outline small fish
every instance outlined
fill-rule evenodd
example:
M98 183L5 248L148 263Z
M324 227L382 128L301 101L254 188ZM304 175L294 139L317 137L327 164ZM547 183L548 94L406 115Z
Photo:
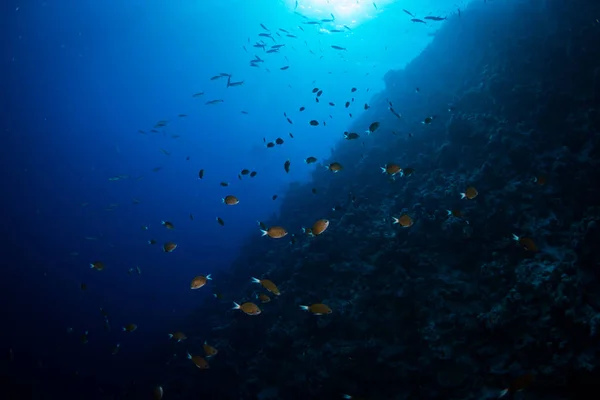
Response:
M444 17L431 16L427 16L423 18L426 20L439 21L445 20L448 18Z
M204 92L199 92L194 94L191 96L195 98L197 97L201 97L200 96L204 95Z
M427 117L420 123L425 124L431 124L431 122L436 118L433 116L429 116L431 117Z
M104 263L100 261L94 261L94 262L90 264L90 268L94 269L97 271L102 271L105 267Z
M277 138L275 141L276 144L278 145L282 145L284 142L284 140L280 138Z
M225 196L227 197L222 198L222 202L227 205L235 205L239 204L239 200L236 196L230 195Z
M190 284L190 289L194 290L202 287L206 284L208 280L212 280L211 275L211 274L206 275L208 276L197 276L193 278Z
M393 224L398 224L403 227L406 228L411 227L413 224L413 220L409 215L405 214L404 214L398 218L392 217L393 221Z
M193 222L194 218L193 214L191 214L190 212L189 216L190 220L192 220Z
M183 333L179 331L173 333L169 333L168 335L170 339L174 339L178 342L181 342L187 339L187 336Z
M320 123L316 120L312 120L308 123L312 126L318 126L319 124Z
M155 386L153 390L153 399L156 400L162 400L164 393L162 386Z
M309 306L303 305L299 305L302 310L308 311L315 315L322 315L331 314L332 312L331 308L324 304L313 304Z
M290 160L286 160L284 164L284 171L285 169L286 173L289 173L290 168L290 164L291 164Z
M206 357L212 357L218 354L218 350L214 347L208 344L206 340L203 345L203 349L205 353Z
M317 189L316 188L312 188L311 191L313 194L317 194Z
M323 90L319 90L317 93L317 97L319 97L323 94Z
M514 240L518 242L523 248L525 250L533 252L537 252L540 250L539 249L535 243L531 238L525 237L520 237L514 234L512 236Z
M272 196L272 200L276 200L278 196L277 194L276 194ZM266 229L265 227L264 229Z
M361 136L359 134L355 133L344 132L344 139L348 140L352 140L357 139Z
M252 171L249 176L252 178L256 176L257 174L257 172L256 171Z
M235 302L234 301L234 305L233 309L236 310L240 310L244 312L245 314L254 316L257 315L261 314L261 311L259 307L255 304L250 302L242 303L241 305Z
M278 226L273 226L267 229L268 230L261 229L262 236L269 236L270 238L279 239L285 237L288 233L286 229L282 227Z
M199 356L193 356L189 353L187 353L187 358L193 361L197 368L202 369L209 369L209 365L208 363L203 357Z
M170 230L174 229L174 224L168 221L161 221L161 224L166 228Z
M260 23L260 26L265 30L270 32L270 31L264 24Z
M158 242L154 239L150 239L149 241L148 239L148 244L152 245L157 243Z
M273 148L275 145L275 143L273 142L268 142L265 146L268 148Z
M301 112L305 110L305 107L301 106L299 109L300 113Z
M205 105L212 105L220 103L222 103L225 101L221 99L214 99L216 100L211 100L206 102Z
M316 87L312 89L312 93L317 93L319 90L319 88L316 88Z
M308 157L303 161L307 164L309 164L317 162L317 158L312 156Z
M348 101L345 103L345 108L348 108L349 107L351 103Z
M330 224L329 220L325 219L320 219L314 223L311 229L312 234L313 236L317 236L323 233L328 228Z
M200 169L198 173L198 177L199 179L203 179L205 171L203 170L205 169Z
M138 326L135 324L130 323L121 328L123 332L132 332L136 330L137 330Z
M293 124L292 120L288 117L286 118L289 124Z
M398 174L402 174L402 168L397 164L391 163L384 165L384 167L381 167L382 173L387 174L393 177Z
M227 182L222 181L224 182L220 182L220 186L224 187L228 187L229 185L229 183Z
M327 169L335 173L336 173L342 170L343 168L343 166L339 163L335 162L325 166Z
M285 70L289 69L289 66L284 66L279 68L281 69L279 70Z
M176 243L172 242L167 242L163 244L163 252L168 253L170 253L174 251L178 246Z
M253 283L257 283L261 284L264 288L273 294L277 296L281 294L279 290L275 284L270 280L266 279L259 279L252 277L251 280Z
M269 296L263 293L255 295L257 296L255 297L260 300L262 304L270 302L271 300Z
M501 398L507 395L512 395L525 389L532 383L534 379L534 375L530 373L526 373L518 377L512 382L508 388L502 390L498 398Z
M421 23L426 24L426 22L420 19L414 18L410 20L415 23Z
M363 110L367 110L371 107L366 103L365 103L363 108L365 109Z
M472 186L471 186L467 188L464 193L460 193L461 197L461 199L466 199L471 200L477 197L478 196L478 192L476 188Z
M331 45L331 49L332 48L336 50L347 51L347 49L343 47L335 45Z
M379 128L380 124L379 122L375 122L371 123L366 133L369 134L373 133Z
M224 226L224 221L219 217L216 218L216 219L219 224L219 225Z
M404 12L414 18L415 18L415 15L413 14L409 11L405 9L403 9Z

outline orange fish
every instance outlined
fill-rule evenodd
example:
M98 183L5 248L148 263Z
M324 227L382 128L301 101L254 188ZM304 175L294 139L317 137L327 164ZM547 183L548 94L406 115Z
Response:
M477 189L471 186L467 188L464 193L460 193L461 197L461 199L466 199L464 198L471 200L477 197L478 193Z
M190 289L198 289L202 287L206 284L208 280L212 280L211 275L212 274L208 274L205 278L205 276L197 276L193 278L190 285Z
M259 307L255 304L250 302L242 303L241 305L235 302L234 301L234 305L233 309L237 310L241 310L248 315L257 315L261 314L261 311Z
M126 326L122 327L122 331L127 332L132 332L136 330L137 329L137 325L135 324L127 324Z
M406 228L411 227L414 223L412 219L409 215L405 214L404 214L398 218L392 217L393 221L393 224L398 224L403 227Z
M257 297L261 302L262 303L267 303L271 301L270 297L267 295L263 293L259 294L258 293Z
M96 261L90 264L90 268L92 268L98 271L102 271L105 267L104 263L99 261Z
M205 341L203 345L203 348L207 357L211 357L216 355L217 353L218 355L218 350L212 346L210 345Z
M501 398L508 394L513 394L522 391L532 383L534 379L534 375L530 373L526 373L518 377L511 383L509 387L501 391L499 398Z
M447 214L448 216L452 216L456 218L462 218L463 216L463 215L461 211L457 209L452 209L454 210L447 210Z
M524 249L528 251L535 252L539 251L538 247L532 239L527 237L520 237L514 234L513 235L513 240L517 241L523 248Z
M311 231L312 231L312 235L317 236L321 234L328 228L330 224L329 220L325 219L320 219L313 224Z
M178 341L179 342L186 340L187 338L185 334L181 332L177 331L177 332L171 334L170 332L169 334L169 338L172 338Z
M343 168L343 167L340 163L336 162L330 164L325 166L327 169L335 173L336 173L342 170Z
M161 221L161 224L166 227L166 228L171 230L175 228L174 227L173 223L166 221Z
M178 245L176 243L172 242L166 242L163 246L163 251L169 253L173 251L177 248Z
M222 202L227 205L237 205L239 202L238 198L232 195L228 195L222 199Z
M187 353L187 358L193 361L197 368L202 369L209 369L209 365L208 363L203 357L199 356L193 356L189 353Z
M395 164L391 164L387 163L384 167L381 167L382 172L391 176L395 176L396 174L400 174L402 173L402 169L399 165Z
M252 277L254 278L251 278L253 283L258 283L262 285L265 289L277 296L279 296L280 292L276 285L271 281L267 279L262 279L262 280Z
M546 185L547 181L547 179L545 176L539 175L533 178L533 182L541 186Z
M271 227L266 230L261 229L262 235L262 236L266 236L268 235L269 237L277 239L285 237L288 233L284 228L278 226L275 226Z
M301 305L300 304L300 308L303 310L308 311L315 315L323 315L332 313L332 311L327 305L323 304L313 304L309 306Z
M162 386L156 386L153 390L153 396L154 400L160 400L163 398L164 392Z

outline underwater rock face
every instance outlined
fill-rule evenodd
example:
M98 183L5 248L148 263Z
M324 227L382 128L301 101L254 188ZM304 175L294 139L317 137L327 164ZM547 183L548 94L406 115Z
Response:
M210 378L236 384L221 387L220 398L303 398L339 398L343 392L363 399L494 399L518 377L530 372L536 379L524 393L529 398L560 399L577 397L600 379L596 356L600 350L600 251L600 112L600 28L593 18L600 15L600 4L590 1L531 2L474 4L459 17L448 20L425 51L404 69L385 74L386 89L370 106L386 111L388 98L410 123L384 113L378 132L365 141L366 158L340 144L331 157L349 167L335 176L327 171L315 170L312 183L291 189L285 196L280 217L290 226L301 226L324 216L332 221L328 231L317 237L299 237L295 245L249 238L245 251L221 285L251 296L252 284L232 277L269 276L283 291L257 318L225 314L211 325L219 330L195 326L228 346L231 357L219 357ZM314 185L324 189L321 195L335 205L344 196L356 197L338 214L308 204L304 194ZM389 181L378 169L390 159L415 169L414 174ZM300 311L298 304L326 303L334 313L319 317ZM415 224L406 229L391 223L404 212L411 216ZM348 131L363 131L373 117L360 117ZM471 185L480 193L470 201L459 197ZM429 85L415 97L415 80ZM198 316L209 315L211 304L199 308ZM428 125L419 122L432 114L436 116Z

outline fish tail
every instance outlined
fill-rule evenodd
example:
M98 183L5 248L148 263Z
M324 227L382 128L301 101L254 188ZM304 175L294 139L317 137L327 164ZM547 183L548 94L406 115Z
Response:
M236 310L241 308L239 304L235 302L233 302L234 306L232 309L236 309Z
M207 280L212 280L211 274L208 274L206 277Z
M260 283L260 280L256 278L252 277L251 279L253 283Z
M265 236L269 233L265 230L261 229L261 231L262 235L260 236Z
M309 310L309 306L303 305L298 306L303 310L307 311Z

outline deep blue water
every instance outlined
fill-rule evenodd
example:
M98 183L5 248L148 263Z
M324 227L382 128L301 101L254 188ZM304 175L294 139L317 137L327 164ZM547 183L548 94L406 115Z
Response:
M295 15L293 1L78 1L9 1L0 4L4 41L0 64L2 92L3 241L2 325L0 349L14 352L14 361L2 367L12 377L24 383L53 381L55 385L70 385L76 372L95 393L94 380L122 384L156 375L170 350L166 334L175 331L198 304L213 300L215 281L199 291L188 290L191 277L227 270L249 235L260 235L256 222L276 214L291 182L306 182L320 163L305 165L305 157L325 158L342 139L352 120L365 112L363 105L384 88L383 77L389 69L401 68L423 50L440 24L416 25L401 9L407 9L416 15L450 15L466 5L451 0L388 2L349 2L360 9L348 16L330 2L301 1ZM273 55L253 46L258 40L286 45ZM226 87L226 79L209 80L221 72L230 73L233 81L245 81L241 87ZM236 194L241 204L230 208L221 203L222 196ZM308 26L305 21L329 18L332 11L337 22ZM179 247L171 254L160 251L164 241L175 241ZM101 272L89 269L89 263L100 259L107 267ZM263 143L281 137L286 143L268 150ZM108 312L111 332L105 332L100 306ZM132 335L119 331L128 322L140 326ZM256 178L237 176L244 167L257 172ZM274 35L274 40L260 36L262 22ZM314 101L313 86L325 90L318 104ZM266 61L258 67L248 65L256 54ZM326 121L328 126L310 127L308 120ZM281 27L298 38L275 35ZM82 345L79 336L89 330L89 343ZM163 220L175 223L172 232L160 225ZM166 126L150 132L159 120L169 121ZM128 275L128 270L138 265L143 273ZM110 355L116 342L121 344L119 355ZM291 172L284 173L283 162L290 159ZM224 100L222 104L204 105L215 98ZM342 104L353 97L354 101L347 110ZM346 47L347 51L332 50L331 45ZM205 169L205 178L199 181L198 170ZM225 220L225 227L216 223L217 216ZM127 175L116 182L108 178Z

